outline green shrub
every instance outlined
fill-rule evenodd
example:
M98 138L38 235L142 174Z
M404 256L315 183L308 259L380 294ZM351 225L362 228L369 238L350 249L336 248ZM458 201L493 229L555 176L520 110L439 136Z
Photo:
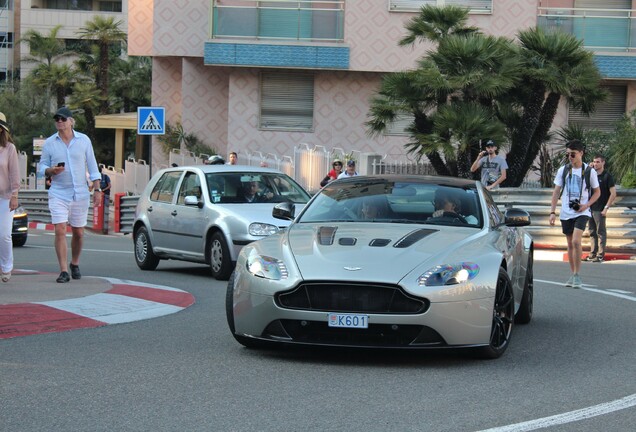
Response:
M636 188L636 172L631 171L633 172L629 172L622 177L620 184L622 188L628 189L632 189Z

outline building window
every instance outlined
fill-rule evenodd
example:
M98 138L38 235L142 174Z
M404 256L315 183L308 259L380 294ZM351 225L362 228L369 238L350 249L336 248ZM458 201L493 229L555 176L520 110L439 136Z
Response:
M410 12L418 12L422 6L428 5L437 6L451 5L470 8L470 13L491 13L493 0L389 0L389 11Z
M609 94L608 98L597 106L594 112L588 116L577 109L571 108L568 111L568 124L577 124L589 129L597 129L608 132L613 131L615 122L621 119L626 112L627 94L627 86L621 85L615 85L611 86L602 86Z
M49 9L68 10L84 10L89 11L93 10L92 4L92 0L47 0L45 8Z
M261 74L260 128L266 129L306 130L312 130L313 126L314 92L314 76L310 74L301 74L266 72Z
M0 32L0 48L13 48L13 33L11 32Z
M122 12L122 2L120 1L100 1L99 4L99 10L103 12Z

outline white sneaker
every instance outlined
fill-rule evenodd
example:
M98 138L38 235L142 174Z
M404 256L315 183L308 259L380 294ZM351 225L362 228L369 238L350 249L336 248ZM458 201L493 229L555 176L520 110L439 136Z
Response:
M574 275L572 275L567 281L565 284L566 287L572 287L574 282Z
M582 283L579 275L577 274L576 273L573 277L572 287L575 288L580 288L582 287Z
M10 272L8 273L2 273L1 276L2 282L7 282L9 281L11 277L11 273Z

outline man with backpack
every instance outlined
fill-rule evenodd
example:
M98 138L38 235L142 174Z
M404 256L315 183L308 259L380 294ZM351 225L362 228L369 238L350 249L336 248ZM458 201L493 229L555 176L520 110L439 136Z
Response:
M561 198L560 220L562 227L562 232L566 235L568 258L572 275L564 285L575 288L581 288L582 284L579 273L582 253L582 235L591 216L590 206L600 198L600 189L596 171L590 166L583 163L584 147L582 142L578 140L570 140L566 145L566 153L569 162L559 168L554 180L555 187L552 195L550 219L550 225L554 225L556 220L556 211L557 201Z
M616 198L616 191L615 182L611 174L605 168L605 157L601 154L596 154L591 164L596 171L599 183L600 193L600 198L591 206L592 216L588 225L591 243L591 252L585 260L591 262L603 262L604 258L607 237L606 222L607 212L614 202Z

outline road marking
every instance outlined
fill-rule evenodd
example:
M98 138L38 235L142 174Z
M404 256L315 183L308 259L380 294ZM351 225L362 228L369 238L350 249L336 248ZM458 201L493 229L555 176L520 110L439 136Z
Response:
M614 401L604 403L590 407L548 417L510 425L478 431L481 432L518 432L531 431L544 428L583 420L636 406L636 394L633 394Z
M633 294L629 291L627 291L615 289L610 289L607 291L610 291L623 294Z
M131 251L122 251L106 250L98 249L82 248L82 252L87 251L94 252L98 252L103 253L101 252L110 253L115 253L132 254L135 252ZM53 249L55 248L51 246L48 246L28 245L30 246L27 247L32 248Z
M545 280L537 279L535 277L534 281L536 282L540 282L554 285L563 286L564 286L564 283L562 282L557 282ZM581 284L585 287L596 287L596 285L585 284ZM568 288L572 288L570 287L565 287Z
M632 293L628 291L616 290L607 290L595 289L596 285L583 284L581 289L584 290L597 293L611 296L632 301L636 301L636 297L634 297ZM563 283L558 283L558 282L536 279L533 280L536 282L541 282L543 283L564 286ZM631 296L624 294L632 294ZM565 288L571 288L570 286Z
M614 292L607 291L589 288L582 288L585 290L594 292L620 298L633 301L636 301L636 297L634 297Z

